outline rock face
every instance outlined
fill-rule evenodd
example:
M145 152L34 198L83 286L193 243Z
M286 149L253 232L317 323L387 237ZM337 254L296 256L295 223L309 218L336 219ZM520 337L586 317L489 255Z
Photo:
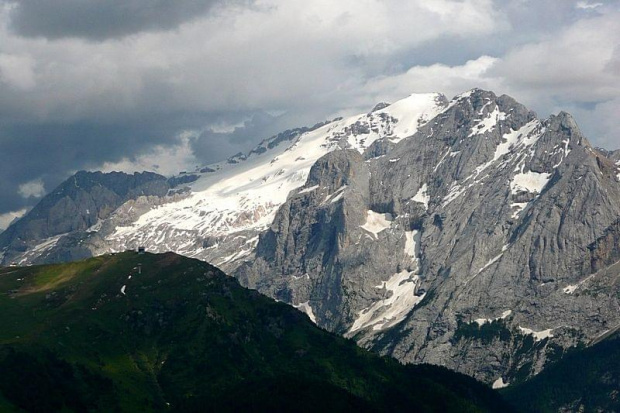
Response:
M170 186L165 177L150 172L138 173L131 175L118 172L106 173L80 171L63 183L51 193L47 195L24 217L9 227L4 233L0 234L0 249L3 253L0 262L7 264L16 260L22 263L53 261L64 261L92 256L87 249L68 245L65 236L75 237L108 218L120 206L129 200L151 195L160 197L166 195ZM65 247L52 253L51 249L60 242ZM47 244L40 248L42 241Z
M272 225L261 237L257 247L254 260L246 261L236 273L243 284L286 302L296 305L314 309L318 323L332 330L343 329L342 313L347 311L347 301L343 290L348 286L355 290L356 285L348 285L349 280L342 276L356 270L371 271L381 264L378 259L368 260L367 265L347 255L358 236L364 235L360 226L364 224L366 208L369 197L369 168L357 150L333 151L317 161L311 169L304 189L292 192L287 201L279 210ZM373 251L364 251L369 255Z
M198 179L187 183L187 189L168 191L165 196L141 196L123 203L88 236L71 233L73 245L85 245L91 253L116 251L139 244L156 251L169 250L214 262L248 286L305 311L318 325L355 339L361 344L405 362L424 362L444 365L499 387L523 381L575 345L586 345L620 325L618 294L620 219L620 178L617 153L593 148L567 112L543 120L511 98L476 89L449 100L440 95L413 96L390 105L381 104L372 112L271 138L250 153L197 171ZM37 260L36 250L28 259Z
M387 155L371 159L356 169L341 166L358 163L352 153L330 154L318 161L304 189L292 194L278 213L271 228L259 239L255 261L238 269L238 277L249 286L311 312L321 326L355 338L363 344L404 361L441 364L490 382L511 383L539 372L547 361L559 357L567 348L587 342L620 322L615 270L604 271L620 259L617 246L620 191L616 164L589 145L570 116L564 112L547 120L538 120L534 114L508 97L477 90L451 101L450 107L409 138L395 145ZM343 178L334 179L337 170Z
M0 300L3 323L0 332L0 395L3 412L167 412L270 412L447 412L469 412L492 413L513 411L497 393L471 378L434 366L407 366L360 349L352 343L315 326L304 314L253 291L241 287L237 281L207 263L170 253L160 254L125 252L66 264L0 269L0 290L12 298Z

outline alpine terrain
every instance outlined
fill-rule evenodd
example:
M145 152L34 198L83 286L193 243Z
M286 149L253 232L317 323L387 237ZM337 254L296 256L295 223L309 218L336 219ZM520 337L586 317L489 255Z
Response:
M154 252L170 251L216 264L246 286L300 309L320 326L356 340L359 344L407 363L428 363L446 366L499 388L524 381L575 347L587 346L620 327L619 287L620 263L620 153L593 148L569 114L562 112L544 120L508 96L475 89L449 100L441 94L414 95L392 104L378 104L371 112L283 133L266 140L249 153L170 178L148 173L132 175L79 172L42 200L40 204L0 235L3 265L65 261L143 246Z
M551 365L538 375L522 384L507 387L501 391L508 400L521 411L550 412L571 412L575 411L600 412L615 412L620 410L619 390L620 384L620 337L616 333L602 339L590 347L584 349L571 352L561 360Z
M299 411L426 412L501 412L510 410L498 394L472 378L434 366L403 366L393 359L381 357L359 348L352 342L314 326L307 316L286 305L241 287L238 282L207 263L173 254L141 254L126 252L66 264L0 269L0 309L5 321L0 332L0 410L4 412L112 412Z

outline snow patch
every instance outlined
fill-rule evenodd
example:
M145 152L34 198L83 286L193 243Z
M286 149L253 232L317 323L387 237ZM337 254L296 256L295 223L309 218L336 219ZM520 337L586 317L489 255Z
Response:
M309 301L306 301L292 306L295 308L307 314L311 321L316 324L317 322L312 307L309 305Z
M454 97L452 101L454 102L469 98L472 94L478 90L479 89L473 88Z
M378 234L383 231L389 228L393 219L392 215L389 213L377 213L371 210L368 210L367 213L366 223L360 227L373 234L376 240L378 238Z
M566 294L572 294L576 291L579 286L580 285L569 285L563 289L563 292Z
M553 169L555 169L561 165L563 161L567 158L571 151L569 147L570 139L566 139L561 142L565 145L564 146L562 156L559 162L553 166Z
M480 326L482 326L487 323L492 323L493 321L497 321L502 320L506 318L512 314L512 310L505 310L500 317L492 318L494 319L483 318L475 319L474 322L478 324Z
M442 164L447 156L451 153L451 148L448 148L448 149L436 165L433 170L433 173L435 173Z
M457 182L453 182L448 191L448 193L443 200L442 207L445 207L460 196L469 188L474 185L472 184L465 187L460 186Z
M248 256L252 252L253 246L252 246L248 249L242 249L238 251L236 251L232 254L228 256L222 258L222 260L216 265L221 266L223 266L222 265L242 258Z
M18 257L14 260L20 265L24 265L32 259L40 256L55 247L59 240L68 233L64 233L62 234L47 238L35 246L29 249L23 254Z
M329 203L334 203L338 201L344 196L344 192L346 188L347 190L348 185L344 185L338 189L331 194L327 196L323 202L322 201L321 206L329 201Z
M457 182L453 182L447 194L443 199L442 206L445 207L463 194L468 189L481 182L488 174L479 179L478 177L493 164L499 161L498 168L504 167L512 159L516 156L521 156L525 150L537 142L544 133L545 129L538 120L533 120L517 130L512 130L502 136L502 139L496 148L492 159L481 165L475 168L471 175L465 178L462 182L471 182L467 185L462 185ZM435 169L443 162L443 157ZM506 157L507 154L513 154L513 157Z
M414 230L412 231L405 231L405 237L406 239L404 251L406 255L414 258L419 255L419 241L420 235L418 230Z
M96 223L87 229L86 228L86 232L97 232L101 230L103 224L103 220L99 219L98 219Z
M540 173L529 171L531 172L522 173L515 175L512 182L510 184L512 194L516 194L520 191L523 191L531 193L541 193L542 191L549 181L551 174L547 173Z
M408 97L398 101L383 109L374 113L380 114L384 113L398 120L393 127L393 137L390 137L390 141L397 142L416 133L420 127L441 113L446 109L440 102L441 95L437 93L428 93L424 94L413 94Z
M493 382L492 387L492 389L501 389L506 387L510 384L508 382L504 382L502 377L499 378Z
M510 206L511 210L514 210L511 216L511 218L516 219L518 218L521 212L525 209L528 204L529 203L525 202L523 203L512 203Z
M342 192L338 194L332 199L331 199L330 203L334 203L338 201L344 196L344 192Z
M348 147L357 150L361 153L375 141L384 137L395 143L415 134L420 127L446 109L442 103L441 95L437 93L430 93L426 94L414 94L404 99L398 101L382 109L367 114L355 116L347 120L345 127L335 134L339 137L347 137Z
M422 203L428 211L428 206L430 201L430 197L427 192L428 188L426 183L424 183L420 189L418 191L415 196L410 199L415 202Z
M126 285L123 285L120 290L120 292L124 295L126 295L125 291L126 289Z
M512 130L502 136L502 139L495 151L492 159L484 164L477 167L473 175L465 179L476 179L480 173L487 169L491 165L497 161L504 158L504 156L510 153L521 153L526 149L538 141L544 132L545 128L540 128L540 121L534 119L517 130Z
M376 288L384 289L386 298L376 302L358 313L358 317L355 321L347 334L350 336L354 332L364 328L372 326L373 331L381 330L392 326L404 320L411 309L423 299L425 295L415 296L415 289L420 277L414 273L405 270L395 274Z
M553 329L548 329L536 332L531 329L518 326L520 327L518 327L521 332L526 335L532 335L534 338L536 342L541 341L548 338L552 338L553 337L552 333Z
M482 119L476 124L472 128L470 134L467 136L470 137L483 134L493 130L499 121L506 119L506 114L500 111L498 107L496 106L493 111L488 114L488 116Z
M298 194L302 194L311 192L319 188L319 185L315 185L313 186L299 191Z
M493 161L495 161L507 154L518 149L520 152L537 142L544 132L544 128L538 130L541 125L539 120L533 120L517 130L512 130L502 136L502 143L499 144L495 152Z
M492 265L498 261L503 255L505 250L503 250L500 254L488 261L478 272L478 274L479 274Z

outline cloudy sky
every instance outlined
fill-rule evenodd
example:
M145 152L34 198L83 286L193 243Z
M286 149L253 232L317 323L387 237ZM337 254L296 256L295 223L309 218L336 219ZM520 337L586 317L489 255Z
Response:
M439 91L451 97L475 86L510 95L545 117L562 109L572 113L592 143L611 149L620 148L620 0L607 1L535 0L161 0L0 0L0 229L78 169L149 170L170 174L247 150L262 139L290 127L309 125L336 115L369 110L378 101L393 101L415 92Z

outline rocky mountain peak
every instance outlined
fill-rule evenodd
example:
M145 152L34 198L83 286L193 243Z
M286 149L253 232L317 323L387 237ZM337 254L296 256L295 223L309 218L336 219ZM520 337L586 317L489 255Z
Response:
M378 102L369 113L372 113L386 108L390 106L390 103L384 102Z
M305 187L312 186L316 186L337 189L345 185L349 185L357 176L368 171L362 167L364 161L362 156L358 151L352 150L332 151L321 158L311 167Z
M569 114L563 112L544 121L511 98L477 89L455 97L436 117L420 127L415 135L382 150L370 147L379 156L366 158L369 171L367 182L363 175L339 195L337 206L324 205L325 193L302 190L282 207L274 222L288 222L259 242L255 263L240 269L239 277L248 285L300 307L327 328L356 337L359 341L403 360L446 364L492 383L501 375L507 382L538 372L552 353L551 348L572 346L580 341L579 334L591 335L604 330L603 326L576 327L575 319L587 317L580 311L590 298L573 299L572 292L590 273L574 267L584 256L583 251L616 222L620 207L609 200L620 198L615 164L602 153L592 149ZM480 341L478 334L488 322L498 334L489 341ZM525 351L522 347L528 336L541 343ZM517 351L526 358L509 360L500 355ZM612 311L602 316L609 323L620 322ZM324 167L316 169L329 176L339 171ZM500 359L501 363L479 362L487 357ZM295 249L275 248L294 242ZM616 309L617 305L612 293L609 304Z
M165 196L169 188L166 177L150 172L128 174L117 172L108 173L79 171L62 183L54 190L48 194L29 212L0 235L0 248L4 262L12 262L19 253L38 253L30 250L45 239L51 247L58 241L58 237L74 232L84 231L103 220L107 219L118 207L129 200L142 196ZM18 259L27 262L28 257L22 257Z

